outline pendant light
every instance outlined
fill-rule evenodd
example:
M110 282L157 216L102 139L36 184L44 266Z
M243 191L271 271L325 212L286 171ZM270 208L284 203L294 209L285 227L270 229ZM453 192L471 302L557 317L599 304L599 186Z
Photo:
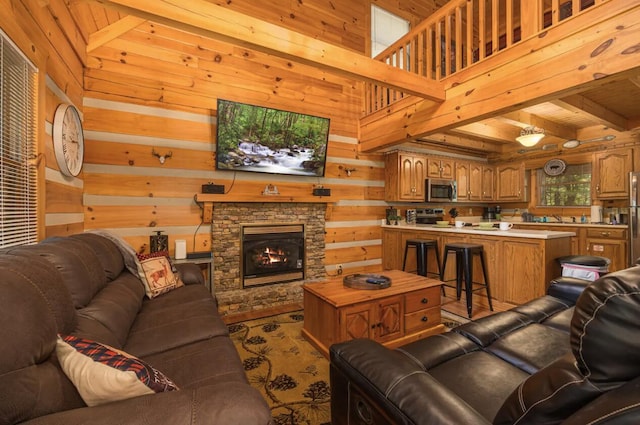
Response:
M527 126L521 130L520 136L515 139L524 146L527 147L531 147L537 144L545 135L544 130L541 128L533 126Z

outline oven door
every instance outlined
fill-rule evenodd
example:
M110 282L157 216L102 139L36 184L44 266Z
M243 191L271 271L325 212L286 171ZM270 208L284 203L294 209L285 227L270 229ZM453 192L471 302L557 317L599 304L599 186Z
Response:
M457 183L452 180L443 180L425 179L425 202L457 202Z

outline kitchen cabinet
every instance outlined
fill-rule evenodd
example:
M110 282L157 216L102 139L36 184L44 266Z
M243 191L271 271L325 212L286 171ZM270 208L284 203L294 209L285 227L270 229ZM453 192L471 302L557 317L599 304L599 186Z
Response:
M571 225L558 225L538 223L515 223L513 227L517 229L558 230L574 232L576 236L571 238L571 255L589 255L605 257L611 260L609 271L611 272L627 268L627 258L628 254L627 247L627 228L611 226Z
M550 281L561 274L560 266L556 259L571 254L570 235L545 239L520 235L516 232L498 232L499 236L492 232L481 232L463 229L440 229L427 227L418 229L407 226L383 226L383 262L386 271L401 268L401 258L397 264L385 259L398 257L394 253L404 251L404 241L408 236L426 239L437 239L442 260L445 244L465 242L483 244L491 294L493 300L513 305L518 305L544 295ZM444 273L444 280L455 279L455 255L450 253ZM483 282L484 280L478 257L474 256L474 282ZM478 303L488 307L485 291L479 291L473 300ZM448 295L452 295L454 290L446 287ZM400 236L390 237L386 233L395 233ZM387 245L391 243L399 243L402 245ZM564 231L563 227L554 229Z
M454 160L447 158L431 157L427 157L427 177L430 178L453 179L455 174L454 165Z
M611 272L627 268L627 229L615 228L608 229L606 228L588 228L586 232L585 251L581 254L588 255L599 256L608 258L612 261L608 270Z
M425 199L424 184L427 174L427 157L422 155L412 153L400 152L393 152L386 155L385 160L385 201L419 201L423 202Z
M495 200L502 202L520 202L526 200L525 185L525 167L524 162L500 165L496 167L496 193Z
M457 183L457 191L458 201L469 201L471 193L470 180L471 176L470 163L467 161L462 162L458 161L455 164L455 179Z
M600 199L624 199L628 198L629 190L629 174L633 169L632 149L619 149L617 150L608 150L594 154L593 168L592 189L595 198Z
M490 201L494 199L494 168L486 164L469 161L457 161L455 165L455 177L458 187L458 201Z
M493 166L484 165L482 168L482 187L481 200L486 201L493 201L495 197L495 170Z

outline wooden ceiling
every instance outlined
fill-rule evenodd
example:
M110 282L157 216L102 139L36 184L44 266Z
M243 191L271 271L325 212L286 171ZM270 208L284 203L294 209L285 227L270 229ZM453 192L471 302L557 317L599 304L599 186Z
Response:
M535 149L539 150L544 146L562 149L562 143L569 139L587 140L610 134L616 136L616 141L635 142L640 141L640 66L636 75L592 89L589 89L505 114L418 138L412 142L400 141L397 145L385 147L385 150L405 146L433 148L445 148L489 156L517 155L525 152L515 138L526 125L535 125L545 129L546 136ZM162 10L154 5L165 2L126 0L103 0L99 2L70 2L70 8L88 45L88 52L94 47L117 37L147 19L247 46L291 59L295 58L304 63L310 63L326 70L365 81L385 82L393 87L403 87L406 92L434 99L444 95L436 89L428 88L410 74L396 72L385 65L348 50L319 41L311 37L295 37L301 43L321 43L319 49L333 49L333 63L329 56L316 56L308 52L296 54L294 49L281 48L264 39L250 39L251 35L215 31L197 22L193 17L202 11L201 7L216 7L218 12L222 11L229 24L240 15L201 0L185 2L193 16L187 15L169 20L162 16ZM256 25L261 25L257 19L245 16ZM268 22L263 24L272 27Z

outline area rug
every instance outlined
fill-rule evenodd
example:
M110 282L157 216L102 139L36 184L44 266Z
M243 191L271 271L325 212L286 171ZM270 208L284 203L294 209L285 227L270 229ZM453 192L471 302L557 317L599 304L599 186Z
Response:
M326 358L301 336L304 320L303 311L297 311L229 325L228 329L241 358L250 383L261 392L271 409L275 425L319 425L330 424L330 398L329 363ZM448 330L468 321L464 318L442 310L442 322Z
M270 407L275 425L317 425L330 424L330 402L329 361L301 336L304 319L303 311L298 311L245 322L229 325L229 331L239 353L249 380L252 385L260 390Z

